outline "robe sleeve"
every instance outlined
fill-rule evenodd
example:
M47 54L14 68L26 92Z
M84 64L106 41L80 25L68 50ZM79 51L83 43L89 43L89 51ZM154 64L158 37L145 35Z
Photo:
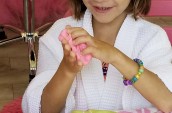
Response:
M136 58L138 58L142 60L144 64L144 67L149 70L156 74L162 81L171 92L172 92L172 62L171 64L172 58L172 50L170 42L166 33L163 29L159 28L158 28L157 32L155 32L147 42L139 49L136 50L139 51ZM126 86L123 95L123 105L124 109L131 109L144 108L155 107L147 100L132 86ZM138 45L141 45L141 43L145 43L140 41ZM144 38L143 36L142 38Z
M145 68L146 68L151 71L155 73L163 82L172 93L172 48L170 42L166 33L164 30L159 30L156 34L143 49L139 57L143 60Z

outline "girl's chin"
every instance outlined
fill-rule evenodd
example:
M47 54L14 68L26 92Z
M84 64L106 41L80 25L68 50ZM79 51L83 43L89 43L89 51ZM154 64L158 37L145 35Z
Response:
M106 24L110 23L114 20L113 19L107 18L108 17L104 18L95 17L94 20L95 21L99 23Z

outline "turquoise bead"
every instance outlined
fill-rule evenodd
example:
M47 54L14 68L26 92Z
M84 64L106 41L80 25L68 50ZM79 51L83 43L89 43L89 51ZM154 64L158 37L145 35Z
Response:
M132 78L132 82L134 83L138 80L135 76Z

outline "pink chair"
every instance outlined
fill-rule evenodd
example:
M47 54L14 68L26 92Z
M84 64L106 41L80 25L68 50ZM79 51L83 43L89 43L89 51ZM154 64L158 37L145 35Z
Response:
M36 70L36 57L35 53L34 44L35 40L41 35L39 33L47 28L49 28L57 19L70 15L70 11L69 7L68 0L1 0L0 3L0 29L0 33L2 37L0 37L0 45L2 45L23 39L24 41L28 43L28 51L30 70L29 74L29 78L30 80L35 76ZM18 36L10 39L6 38L6 37L4 33L3 28L10 29L20 35Z
M158 17L160 16L171 17L171 20L172 18L172 0L152 0L151 7L151 9L148 15L150 17L154 17L158 16ZM163 27L165 30L168 36L171 43L172 45L172 26L163 26ZM172 23L172 19L171 21Z

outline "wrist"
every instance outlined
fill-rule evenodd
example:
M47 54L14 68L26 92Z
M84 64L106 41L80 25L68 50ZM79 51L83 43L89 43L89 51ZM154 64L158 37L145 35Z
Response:
M75 78L75 77L77 73L78 72L75 72L69 69L67 65L66 67L66 64L62 61L59 67L59 70L62 71L63 75L67 77L74 78Z
M136 74L138 71L139 67L137 63L135 62L130 58L119 50L117 48L115 54L114 52L112 63L111 63L123 76L124 77L128 79L132 79L134 74Z
M111 56L110 60L111 58L110 64L114 65L119 63L122 57L122 55L120 51L116 48L114 48L112 53L113 54L109 56Z

